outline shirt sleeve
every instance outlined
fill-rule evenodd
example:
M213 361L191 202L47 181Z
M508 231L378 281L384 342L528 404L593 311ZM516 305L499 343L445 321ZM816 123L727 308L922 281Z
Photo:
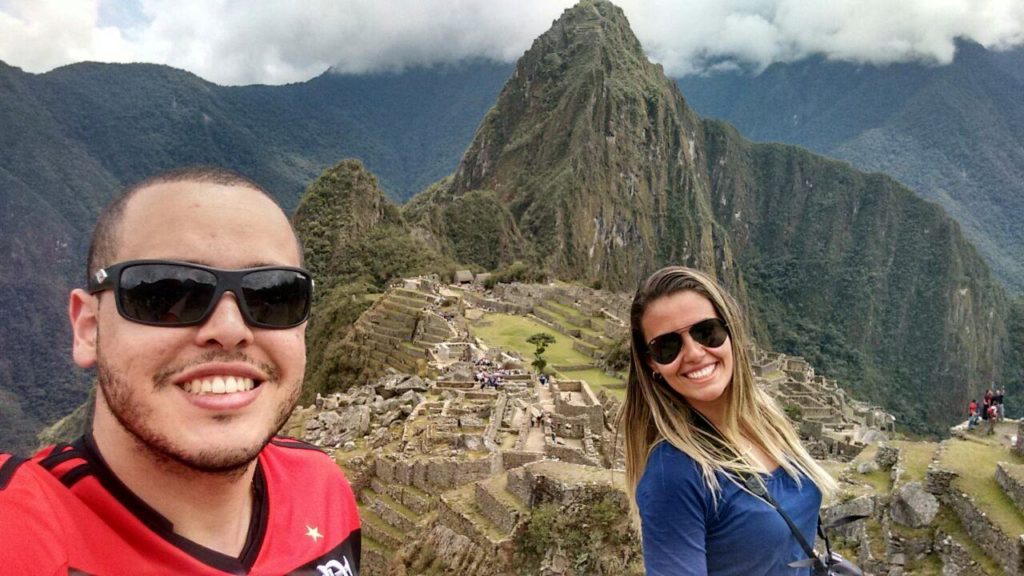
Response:
M663 443L652 451L637 490L637 502L641 519L644 562L647 576L703 576L707 574L706 550L706 528L709 493L698 468L691 458Z

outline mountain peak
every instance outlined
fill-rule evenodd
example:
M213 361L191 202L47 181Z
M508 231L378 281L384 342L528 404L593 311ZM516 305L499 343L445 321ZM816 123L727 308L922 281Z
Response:
M702 131L698 117L686 106L674 83L665 77L660 67L647 60L621 9L603 0L586 0L565 11L518 61L516 70L484 120L452 180L450 191L456 196L475 190L492 190L516 218L519 231L537 247L544 266L562 277L598 282L607 287L628 289L664 260L715 270L722 261L718 256L728 251L712 233L710 208L694 187L707 169L700 156Z

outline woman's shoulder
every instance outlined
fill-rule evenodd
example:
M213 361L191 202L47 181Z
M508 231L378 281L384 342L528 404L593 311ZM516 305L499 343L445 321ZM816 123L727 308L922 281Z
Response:
M702 487L704 483L701 468L692 457L670 443L666 441L661 441L652 448L649 454L645 468L637 490L655 490L670 487L674 490L686 487Z

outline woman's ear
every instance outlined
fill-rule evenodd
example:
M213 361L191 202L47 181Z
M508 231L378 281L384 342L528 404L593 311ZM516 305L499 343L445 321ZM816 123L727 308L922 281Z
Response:
M78 367L89 368L95 364L97 356L98 328L98 297L79 288L72 290L69 297L68 314L73 334L73 357Z

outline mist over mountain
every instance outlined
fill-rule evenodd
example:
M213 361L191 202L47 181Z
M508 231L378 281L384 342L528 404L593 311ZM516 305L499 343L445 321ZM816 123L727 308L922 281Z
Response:
M774 64L758 75L734 72L677 79L692 106L702 115L729 120L752 140L794 143L829 156L848 160L860 169L888 173L913 189L918 194L941 205L960 225L1003 283L1016 294L1024 291L1024 158L1024 47L997 53L974 43L960 40L953 63L941 67L915 63L874 66L831 61L816 57L788 64Z

